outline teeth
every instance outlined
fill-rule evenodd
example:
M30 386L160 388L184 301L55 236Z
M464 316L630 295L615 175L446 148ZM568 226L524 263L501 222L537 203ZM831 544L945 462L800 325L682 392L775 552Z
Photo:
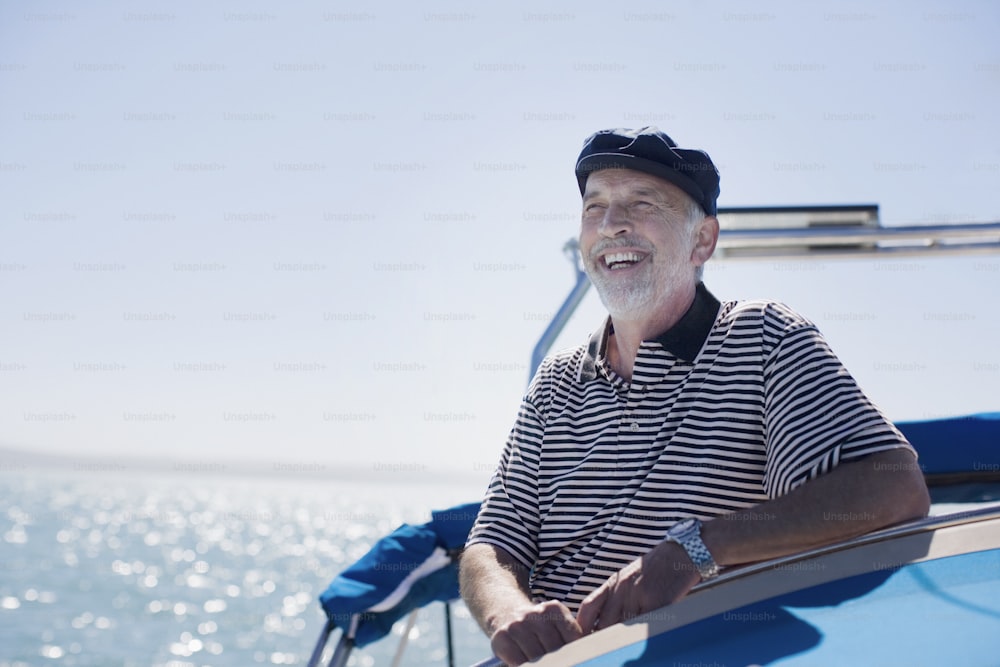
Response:
M632 252L624 252L620 253L613 253L605 256L605 263L610 268L615 268L616 265L631 264L640 261L641 257L639 254Z

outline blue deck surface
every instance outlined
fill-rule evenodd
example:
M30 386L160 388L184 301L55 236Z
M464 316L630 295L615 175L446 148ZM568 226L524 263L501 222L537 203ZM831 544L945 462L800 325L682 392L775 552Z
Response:
M589 667L629 666L716 667L763 665L799 666L874 665L947 665L951 667L997 666L1000 658L1000 548L861 575L754 604L688 625L581 663Z

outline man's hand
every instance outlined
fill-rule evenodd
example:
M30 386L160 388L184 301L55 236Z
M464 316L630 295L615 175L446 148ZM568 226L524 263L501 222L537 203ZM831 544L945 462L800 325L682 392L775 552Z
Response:
M460 577L463 598L473 615L490 638L494 655L512 667L537 658L581 637L583 633L572 613L563 603L554 600L535 604L528 593L528 569L502 548L487 544L473 544L465 549L461 558Z
M581 637L583 632L570 611L565 605L557 601L549 601L527 607L524 611L499 627L494 633L491 639L491 646L495 656L501 659L510 667L514 667L535 659Z
M690 589L700 581L700 574L681 546L672 542L663 542L613 575L582 602L576 619L581 629L587 633L605 628L617 623L675 602L687 594Z

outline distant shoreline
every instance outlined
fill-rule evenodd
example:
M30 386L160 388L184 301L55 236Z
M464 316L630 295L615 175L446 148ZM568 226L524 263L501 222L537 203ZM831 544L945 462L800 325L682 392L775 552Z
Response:
M328 461L274 461L215 459L153 457L147 458L110 455L82 455L52 452L38 453L15 448L0 448L0 475L50 471L113 476L135 474L168 474L192 476L220 476L301 479L309 481L335 481L413 484L474 484L488 481L489 474L483 471L446 469L438 469L423 463L411 461L336 464Z

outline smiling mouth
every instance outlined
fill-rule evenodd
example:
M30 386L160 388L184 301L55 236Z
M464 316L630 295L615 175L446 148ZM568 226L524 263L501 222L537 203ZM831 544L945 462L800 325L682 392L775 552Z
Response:
M603 260L606 267L611 270L618 270L630 267L641 261L645 257L635 252L619 252L617 253L610 253L604 256Z

